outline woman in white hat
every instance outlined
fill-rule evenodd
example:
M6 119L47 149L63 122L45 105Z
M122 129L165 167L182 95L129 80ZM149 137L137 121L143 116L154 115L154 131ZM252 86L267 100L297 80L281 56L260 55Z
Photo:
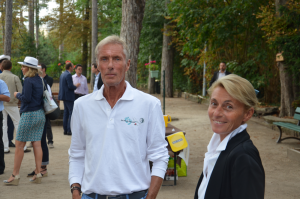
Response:
M21 69L25 78L22 93L15 92L14 94L21 102L21 106L20 111L22 115L21 116L18 129L17 128L16 144L13 173L9 179L4 181L4 185L18 185L20 179L19 172L24 153L23 149L27 141L31 141L34 149L35 160L36 166L36 172L30 182L35 183L41 183L42 176L40 172L41 172L42 155L41 142L45 121L45 116L43 106L43 84L41 79L38 74L38 60L35 58L27 56L23 62L17 62L22 65Z
M195 193L194 199L217 199L221 198L232 199L263 199L265 187L265 175L263 166L257 149L252 142L249 135L246 130L247 126L246 122L251 118L254 112L254 108L258 102L256 96L254 88L249 81L236 75L231 74L221 78L214 82L209 90L210 98L210 102L208 110L208 114L212 129L214 133L207 147L208 151L205 155L203 168L203 172L199 180Z

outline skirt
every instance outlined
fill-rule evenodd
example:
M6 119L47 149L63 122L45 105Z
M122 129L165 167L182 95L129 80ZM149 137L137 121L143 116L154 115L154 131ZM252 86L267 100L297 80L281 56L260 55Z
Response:
M45 114L43 108L39 110L30 112L26 112L22 113L17 131L16 140L23 142L30 141L41 141L45 123Z

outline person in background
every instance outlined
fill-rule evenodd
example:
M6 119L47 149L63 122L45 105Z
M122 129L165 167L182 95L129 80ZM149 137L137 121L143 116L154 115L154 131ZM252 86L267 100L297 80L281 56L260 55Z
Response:
M12 121L12 120L8 114L7 121L8 131L7 131L9 143L9 147L15 147L14 143L11 141L15 138L13 137L14 131L14 125ZM0 58L0 74L1 74L3 69L2 64L3 61L6 60L10 60L10 56L6 55L1 55ZM25 152L27 152L32 151L28 149L29 150ZM25 148L26 149L27 149L26 145ZM6 153L10 152L8 151L9 152L4 152Z
M19 183L20 177L19 173L24 154L23 148L27 141L31 141L33 146L36 166L36 170L35 174L31 180L30 178L30 183L41 183L42 178L41 171L42 155L43 157L41 146L41 140L45 124L45 114L43 104L43 79L39 77L38 72L38 61L36 58L26 56L23 62L17 62L22 65L22 71L25 78L22 93L16 92L15 91L14 96L22 102L21 105L20 112L22 113L17 131L16 141L16 145L13 171L11 176L8 180L4 180L4 185L18 185Z
M210 82L210 88L214 82L219 79L227 75L232 74L226 70L226 64L225 62L221 62L219 66L219 71L215 72Z
M94 92L99 90L103 84L102 77L101 79L101 74L97 67L97 64L95 63L93 63L91 68L91 72L95 74L94 82L93 91Z
M247 123L254 113L254 109L258 102L254 89L249 81L236 75L229 75L217 80L208 91L210 96L210 101L208 109L208 114L213 132L213 135L207 147L208 152L205 155L203 166L203 171L197 185L195 193L194 199L217 199L221 198L236 199L263 199L265 188L265 174L259 152L252 142L247 131Z
M3 122L3 128L6 128L6 130L3 129L3 141L6 147L4 149L4 153L10 153L10 151L9 147L15 147L15 145L12 141L14 138L14 126L16 123L16 121L13 122L9 114L5 114L7 115L5 125ZM10 56L6 55L1 55L0 58L0 74L2 74L3 70L3 68L2 63L7 60L10 61ZM24 148L24 153L30 152L31 150L26 148L28 147L26 145ZM14 98L13 93L12 91L11 96L11 98ZM17 105L18 103L19 99L18 101L17 99ZM14 80L16 76L17 77L16 75L14 78ZM18 80L14 81L17 82L17 81ZM8 74L4 75L5 76ZM21 87L21 89L20 92L22 89ZM19 115L19 110L18 113ZM8 79L7 77L6 79Z
M7 154L10 150L9 149L8 128L7 121L8 115L10 116L13 122L15 129L18 129L18 127L20 119L20 113L18 107L18 99L14 97L14 92L20 92L21 94L22 89L22 85L20 80L18 76L14 75L11 71L12 67L12 63L8 60L6 60L2 62L2 67L3 71L0 75L0 79L4 81L6 84L10 93L10 101L4 103L4 108L2 112L3 116L3 132L4 150Z
M8 88L6 84L3 80L0 80L0 175L2 175L3 174L5 169L4 152L4 147L2 137L3 139L3 134L2 125L3 121L2 110L4 109L3 102L3 101L8 102L10 101L10 94Z
M75 71L76 73L72 76L73 82L75 85L79 83L80 83L80 86L74 91L75 95L75 100L87 94L88 94L88 88L87 81L86 77L82 75L82 66L79 64L78 63L75 67Z
M49 148L54 148L53 141L53 135L51 126L51 122L49 118L49 116L48 118L46 114L46 118L47 130L46 129L47 134L48 144ZM53 78L47 75L46 72L47 68L45 64L41 63L43 64L40 64L42 73L41 77L46 81L50 88L51 90L53 83Z
M72 135L70 124L73 108L75 99L75 95L74 90L75 90L80 86L80 82L75 85L73 83L72 77L71 73L73 72L73 64L70 62L68 62L65 67L66 67L66 70L64 71L60 77L59 92L58 98L59 100L63 100L64 105L64 109L63 122L64 135Z

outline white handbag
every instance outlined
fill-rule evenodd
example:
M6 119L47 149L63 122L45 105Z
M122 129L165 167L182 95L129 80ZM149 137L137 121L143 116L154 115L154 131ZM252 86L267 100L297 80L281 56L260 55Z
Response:
M43 85L43 90L44 88L43 94L44 108L45 114L47 114L51 113L57 109L58 107L54 100L53 99L50 95L47 89L44 84L44 81L41 77Z

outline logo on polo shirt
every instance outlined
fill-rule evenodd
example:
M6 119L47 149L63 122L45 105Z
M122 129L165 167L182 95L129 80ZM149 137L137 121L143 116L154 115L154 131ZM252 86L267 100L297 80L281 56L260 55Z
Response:
M139 121L135 119L136 118L131 119L128 117L127 116L124 120L120 120L123 121L129 125L133 124L134 125L139 125L143 123L144 123L144 118L140 118Z

